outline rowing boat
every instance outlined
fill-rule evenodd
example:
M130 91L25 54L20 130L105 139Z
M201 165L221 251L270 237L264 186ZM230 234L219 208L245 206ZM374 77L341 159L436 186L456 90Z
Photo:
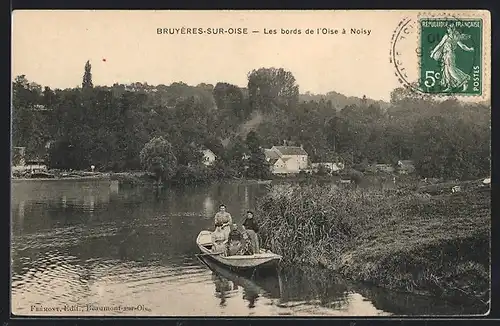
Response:
M226 256L211 252L212 244L211 236L212 232L207 230L203 230L199 234L196 240L197 245L205 257L209 258L232 270L244 270L267 267L276 267L282 258L281 256L264 249L259 253L251 255L242 255Z

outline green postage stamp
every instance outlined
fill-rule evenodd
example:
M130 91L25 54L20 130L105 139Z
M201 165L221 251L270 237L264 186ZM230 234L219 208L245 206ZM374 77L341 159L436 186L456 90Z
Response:
M482 43L483 23L481 19L455 19L421 18L419 21L421 30L420 37L421 60L420 65L420 89L427 93L440 94L481 95L483 82Z

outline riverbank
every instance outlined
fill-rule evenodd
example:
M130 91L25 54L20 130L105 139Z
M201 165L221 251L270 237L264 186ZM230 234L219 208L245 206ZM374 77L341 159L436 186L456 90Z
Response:
M11 180L14 181L24 181L55 180L53 181L62 180L109 180L118 181L121 183L137 184L154 182L154 176L146 172L140 172L136 171L130 172L101 172L79 171L71 171L49 170L45 174L50 175L50 177L30 177L30 173L13 173Z
M393 290L442 297L484 304L486 313L490 290L490 188L479 181L463 183L461 190L453 193L447 184L441 187L443 192L427 191L425 187L398 187L394 189L340 189L336 187L278 185L273 187L269 195L260 202L257 212L262 224L264 243L275 252L284 256L285 263L301 263L316 266L322 266L337 272L347 279L357 282L364 282ZM439 185L432 186L439 189Z
M371 184L374 182L385 182L390 179L393 180L393 175L383 173L366 175L367 176L358 180L355 173L350 170L340 174L309 174L305 173L282 175L272 175L265 179L254 179L230 177L230 176L218 176L211 171L184 171L164 184L178 185L199 184L204 184L224 181L245 184L281 184L294 183L309 184L335 182L344 183L349 183L359 185L365 183ZM119 181L123 185L133 186L156 184L156 179L153 174L143 171L110 172L72 171L67 171L51 169L36 173L33 177L29 169L17 169L12 171L11 180L25 181L32 180L109 180ZM397 176L398 182L411 178L411 176Z

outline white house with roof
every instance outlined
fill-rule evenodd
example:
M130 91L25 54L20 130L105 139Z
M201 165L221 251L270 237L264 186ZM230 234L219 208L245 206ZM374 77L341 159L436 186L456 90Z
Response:
M397 164L398 165L398 169L400 174L409 174L414 172L415 170L414 162L411 160L399 160Z
M300 147L294 146L274 146L269 149L264 149L264 153L266 158L266 161L270 163L271 167L270 167L272 174L281 174L298 173L303 170L306 170L308 166L308 155L301 145Z
M216 155L209 149L203 149L202 152L203 156L202 161L206 166L210 166L210 165L214 164L214 163L216 159Z

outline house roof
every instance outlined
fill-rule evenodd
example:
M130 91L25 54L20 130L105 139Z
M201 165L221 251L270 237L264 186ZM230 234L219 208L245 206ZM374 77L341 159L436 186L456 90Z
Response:
M269 149L264 149L264 152L266 159L272 160L277 159L279 158L279 154L274 151L275 150Z
M200 150L203 152L209 152L213 154L215 157L215 153L211 150L207 148L204 148Z
M400 160L399 163L403 165L412 165L415 163L411 160Z
M41 158L29 158L25 159L25 161L26 164L31 163L45 163L45 160Z
M274 146L275 149L278 150L281 155L308 155L306 151L301 147L293 146Z
M269 162L272 166L273 165L280 159L278 158L272 158L274 159L270 159Z

